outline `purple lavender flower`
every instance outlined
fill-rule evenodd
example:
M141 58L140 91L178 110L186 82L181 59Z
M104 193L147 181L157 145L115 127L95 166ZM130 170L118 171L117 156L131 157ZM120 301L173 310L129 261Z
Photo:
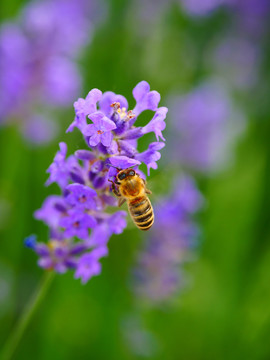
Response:
M74 183L76 184L71 184L66 187L66 189L70 191L70 193L66 198L66 200L68 204L77 208L84 209L94 209L96 204L94 199L97 195L96 191L86 186L79 184Z
M268 19L270 11L270 4L268 0L181 0L182 7L186 13L194 17L198 17L211 15L215 11L221 8L229 10L231 14L234 19L234 25L237 30L243 32L246 36L247 34L253 38L261 34L267 24Z
M68 207L66 202L64 198L60 196L53 195L48 197L47 197L43 204L41 209L37 210L35 213L35 218L41 220L47 224L51 229L53 229L57 228L60 220L67 213Z
M86 115L96 112L97 108L97 102L101 99L102 95L101 91L97 89L92 89L88 94L86 98L86 99L79 98L74 104L75 114L76 115L74 120L67 130L67 132L73 131L74 127L76 127L76 126L82 131L87 125L86 119Z
M209 53L206 59L206 65L218 76L231 87L237 90L246 91L256 84L260 62L259 50L257 46L245 37L236 36L235 34L231 34L223 38Z
M68 212L67 216L63 217L59 222L59 226L65 229L64 236L68 238L76 236L77 237L81 239L87 239L89 234L88 229L93 228L97 225L97 223L96 219L92 216L83 212L79 209L73 209Z
M62 191L62 196L49 196L45 201L41 209L35 212L36 218L44 221L50 227L50 239L48 245L36 242L30 237L26 242L40 257L38 262L41 267L54 270L61 273L70 268L75 269L75 278L81 278L83 283L87 282L91 277L101 272L100 258L107 254L107 244L112 234L121 234L126 226L126 211L118 211L112 214L106 211L107 206L116 206L116 198L112 196L109 180L116 175L116 169L110 165L124 169L134 165L142 177L146 177L137 167L143 163L147 165L148 173L150 168L157 168L157 161L160 157L159 151L166 143L157 141L150 143L146 151L139 153L137 149L137 142L145 133L153 132L158 139L165 140L162 133L165 127L165 119L167 111L165 107L157 108L161 96L155 91L150 91L150 86L144 81L136 86L134 90L136 101L136 113L132 110L128 110L128 103L122 95L117 95L111 92L102 93L97 89L91 90L85 99L80 99L74 103L75 113L75 118L67 132L73 131L76 126L84 137L88 149L77 150L74 155L67 156L67 147L66 143L60 143L60 148L48 170L49 178L46 184L57 183ZM137 118L144 109L154 111L153 117L148 124L143 127L138 127L134 125ZM89 125L88 118L94 123Z
M38 265L43 268L47 270L54 270L59 273L65 273L69 269L76 269L79 259L88 247L82 242L77 242L75 243L70 239L61 240L57 239L51 239L48 244L40 243L36 242L33 246L31 246L38 256L39 256ZM29 240L26 241L26 247L28 244Z
M158 303L171 300L179 291L184 284L183 271L183 265L189 258L199 233L198 228L192 219L193 215L202 207L203 199L193 179L187 176L183 176L180 178L176 179L172 193L155 205L156 225L150 235L146 240L144 250L138 254L136 267L134 272L133 283L134 290L139 298L143 298L153 303Z
M113 135L111 131L112 130L116 129L116 126L114 122L106 117L101 111L93 113L88 117L93 121L93 124L87 125L85 129L84 130L84 135L89 136L89 145L91 146L95 146L100 143L106 147L111 145L112 139L113 139Z
M13 22L5 22L0 29L0 70L1 74L0 81L1 92L0 111L0 125L14 123L22 132L26 139L35 144L44 143L52 139L57 133L57 127L52 114L56 107L61 108L69 106L70 102L78 95L81 85L81 77L78 70L77 61L83 48L88 44L91 37L90 21L91 3L84 0L75 1L71 0L44 0L39 2L35 1L31 2L24 7L18 19Z
M268 24L270 12L270 4L268 0L226 0L226 1L234 16L235 14L235 24L236 28L242 32L245 37L249 37L255 40L259 37L266 28Z
M194 16L203 16L211 14L214 11L218 8L226 3L227 0L181 0L182 6L186 13L187 12L189 15Z
M100 258L105 256L109 253L107 247L101 247L95 250L94 250L90 253L85 254L80 258L75 275L75 278L80 278L82 279L82 283L84 284L93 276L99 275L101 272L101 266L99 262Z

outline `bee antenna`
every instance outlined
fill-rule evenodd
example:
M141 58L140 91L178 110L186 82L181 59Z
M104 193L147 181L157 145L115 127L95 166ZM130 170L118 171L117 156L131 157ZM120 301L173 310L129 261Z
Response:
M121 169L111 164L108 164L106 165L114 168L118 170L116 171L120 171Z

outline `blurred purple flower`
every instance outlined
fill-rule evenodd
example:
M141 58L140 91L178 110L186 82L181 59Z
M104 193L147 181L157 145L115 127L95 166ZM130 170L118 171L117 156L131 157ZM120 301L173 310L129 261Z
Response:
M91 37L91 16L96 17L91 13L93 0L89 2L82 0L42 0L41 2L33 1L26 5L17 19L3 24L0 29L0 85L1 89L0 114L0 125L15 123L25 136L27 140L35 144L45 143L52 139L57 133L57 127L53 123L53 110L69 106L70 102L78 95L81 85L81 78L77 63L81 50L88 44Z
M270 12L270 2L267 0L180 0L182 7L187 14L196 17L206 16L211 15L215 11L221 8L225 9L230 12L231 15L234 20L234 26L237 31L240 31L244 34L255 38L262 33L265 28L266 27Z
M228 0L180 0L182 6L185 12L192 16L203 16L211 14L214 11L226 2Z
M243 37L237 36L233 35L225 37L208 53L206 60L206 65L229 86L237 90L246 91L250 89L255 84L258 77L259 61L260 63L258 47L253 43Z
M81 242L79 243L75 243L70 240L65 240L61 241L53 239L49 241L48 246L43 243L35 243L34 250L37 254L39 256L38 265L43 268L47 270L54 270L58 273L65 273L69 269L75 269L77 266L78 260L83 252L87 249L87 246Z
M170 102L172 123L172 130L169 143L169 153L172 159L188 168L206 173L210 173L218 170L226 165L231 156L231 149L236 137L243 131L244 123L243 115L236 109L231 100L226 89L221 82L214 81L210 81L202 84L185 95L172 97Z
M269 21L270 9L270 2L267 0L226 0L226 2L232 11L235 16L235 24L236 28L242 32L245 38L249 37L255 40L261 35L264 30L266 30Z
M82 283L84 284L92 277L100 274L101 272L101 266L99 262L99 258L106 256L108 253L107 247L101 247L95 250L94 250L90 253L84 254L80 259L75 274L75 278L80 278L82 279Z
M189 258L199 233L197 225L193 222L192 217L203 206L203 199L193 179L187 176L176 179L172 193L155 205L156 226L152 230L149 237L145 240L145 248L138 254L136 267L134 271L133 282L133 287L138 297L157 304L171 300L179 291L185 282L183 276L183 265Z
M45 144L49 142L55 135L58 132L59 128L58 124L54 122L51 118L47 117L44 114L32 113L29 118L24 121L21 128L23 135L27 140L34 144Z
M58 227L59 221L63 215L64 216L67 213L68 207L66 202L65 199L60 196L53 195L46 198L41 208L35 212L35 218L41 220L46 223L49 227L53 229Z

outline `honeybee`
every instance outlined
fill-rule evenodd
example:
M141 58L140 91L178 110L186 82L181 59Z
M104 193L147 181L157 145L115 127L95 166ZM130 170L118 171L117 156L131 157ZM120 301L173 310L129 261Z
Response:
M147 194L151 194L151 190L147 189L145 181L136 173L134 169L130 168L122 170L117 168L118 172L117 176L115 181L108 180L112 183L112 190L115 195L119 198L118 202L118 206L120 206L126 201L127 201L129 213L135 225L141 230L145 231L150 229L154 222L154 215L153 208Z

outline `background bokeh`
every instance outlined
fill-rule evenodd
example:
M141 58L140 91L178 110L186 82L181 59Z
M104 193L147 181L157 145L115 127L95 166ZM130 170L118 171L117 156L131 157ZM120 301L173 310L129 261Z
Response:
M110 0L103 5L102 15L91 30L91 40L82 53L78 62L84 88L78 96L84 97L93 87L122 94L134 105L130 92L139 81L145 80L162 95L161 105L169 107L165 136L169 145L163 149L158 171L151 171L149 186L153 192L153 200L170 192L171 178L176 171L189 168L189 161L179 166L181 155L173 143L180 141L173 129L176 123L186 118L181 105L185 97L203 84L218 83L224 90L235 112L230 111L229 127L225 130L222 125L221 137L230 135L230 140L221 157L215 160L213 169L205 171L195 165L188 170L196 179L205 200L204 206L197 218L200 228L200 237L191 262L185 265L185 284L172 303L152 306L136 298L132 288L132 269L135 265L138 252L147 238L130 224L123 234L112 236L109 245L109 256L102 260L102 274L83 286L71 273L56 276L45 298L30 324L15 354L14 359L28 359L34 357L41 360L54 359L178 359L270 359L270 227L269 216L270 190L269 93L270 89L269 10L258 11L263 0L245 2L251 5L243 10L243 3L224 1L229 7L199 7L205 1L180 2ZM65 134L65 130L74 118L72 103L56 115L61 130L51 143L37 147L25 141L14 123L0 128L1 159L0 164L0 349L42 277L44 271L36 266L36 256L23 246L23 239L31 233L37 233L40 239L47 240L47 229L42 223L33 219L33 212L40 207L45 197L58 191L54 184L47 188L43 185L47 178L45 171L51 162L61 140L68 143L70 151L82 148L84 144L79 133ZM1 4L1 22L16 18L24 4L20 1L12 0ZM206 122L200 128L194 146L207 137L213 125ZM209 106L192 108L197 119L207 119L211 100ZM218 140L211 145L211 156L220 150Z

